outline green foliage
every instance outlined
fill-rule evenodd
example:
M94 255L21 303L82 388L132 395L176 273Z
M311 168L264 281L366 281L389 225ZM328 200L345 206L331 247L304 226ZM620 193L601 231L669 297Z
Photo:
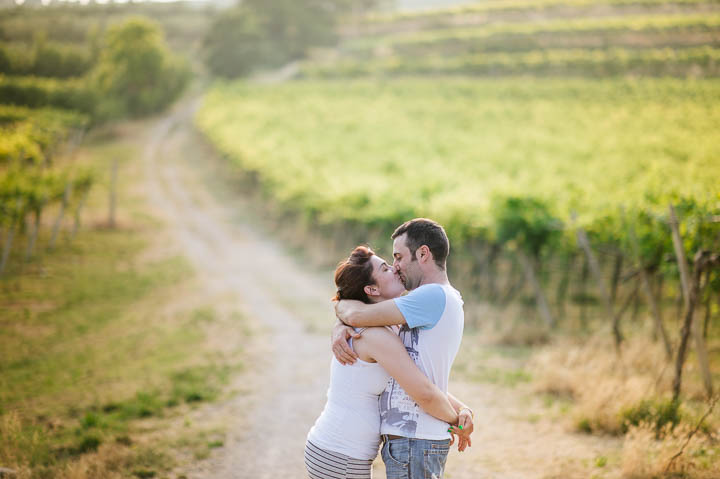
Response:
M100 108L100 116L120 116L125 114L140 116L156 112L166 107L180 95L189 80L189 70L185 64L171 55L165 44L160 30L156 25L145 19L137 18L111 28L107 33L106 45L102 50L98 64L93 74L93 82L104 101Z
M503 244L512 242L533 256L539 257L542 249L550 243L554 237L558 236L561 226L560 221L551 214L547 205L540 200L533 198L512 197L497 198L492 208L494 219L494 229L498 243Z
M636 426L645 423L653 425L657 434L660 434L664 427L669 424L673 427L677 425L681 420L680 411L680 403L671 399L659 400L644 400L633 406L621 411L622 432L626 433L630 426Z

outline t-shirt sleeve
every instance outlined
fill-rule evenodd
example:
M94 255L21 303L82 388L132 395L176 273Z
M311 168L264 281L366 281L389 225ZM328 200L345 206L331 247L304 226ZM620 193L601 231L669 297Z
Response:
M419 287L407 295L394 299L396 305L404 317L407 324L410 328L422 327L428 329L434 327L440 319L445 309L446 301L445 291L441 285L437 284L430 284Z

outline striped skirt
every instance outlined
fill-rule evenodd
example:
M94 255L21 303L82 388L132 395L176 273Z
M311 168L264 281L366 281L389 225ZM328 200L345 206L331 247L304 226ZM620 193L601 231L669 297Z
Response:
M310 479L371 479L371 470L372 460L367 460L355 459L337 452L327 451L316 446L309 441L307 441L305 449L305 463Z

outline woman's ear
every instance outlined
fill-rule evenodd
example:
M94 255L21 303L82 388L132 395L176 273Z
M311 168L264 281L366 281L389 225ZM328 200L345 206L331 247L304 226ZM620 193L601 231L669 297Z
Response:
M379 296L379 290L377 286L378 285L366 285L364 288L364 292L369 296Z

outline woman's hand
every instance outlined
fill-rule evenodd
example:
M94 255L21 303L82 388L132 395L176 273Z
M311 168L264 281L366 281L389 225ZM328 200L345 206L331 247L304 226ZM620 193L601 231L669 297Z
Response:
M471 440L470 436L471 432L465 430L464 427L461 430L459 426L450 426L448 430L451 434L450 447L455 443L455 436L457 433L458 439L458 451L463 452L467 447L471 447Z
M346 365L355 363L358 356L350 347L347 340L351 337L355 339L360 338L361 334L356 332L353 328L346 326L338 321L332 331L331 340L332 353L341 364Z
M458 451L463 452L467 447L471 447L471 439L470 437L474 429L473 414L469 408L463 407L458 414L458 426L451 426L448 430L451 434L451 440L450 445L453 445L455 441L455 434L457 434L459 439L458 446Z

